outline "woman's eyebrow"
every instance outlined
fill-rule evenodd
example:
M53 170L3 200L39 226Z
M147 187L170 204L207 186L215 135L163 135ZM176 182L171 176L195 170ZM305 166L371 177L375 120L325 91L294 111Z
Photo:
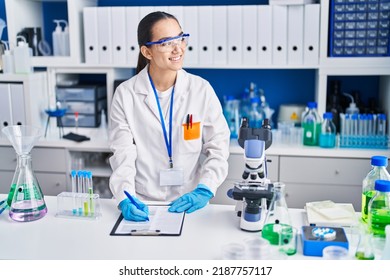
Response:
M182 33L181 31L178 35L171 37L163 37L155 41L159 41L171 38L179 36L184 34L183 30Z

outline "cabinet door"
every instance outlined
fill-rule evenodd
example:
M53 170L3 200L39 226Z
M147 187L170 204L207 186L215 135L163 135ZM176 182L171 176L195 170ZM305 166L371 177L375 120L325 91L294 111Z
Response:
M286 201L289 208L304 208L307 202L330 200L336 203L351 203L354 207L355 211L361 211L361 186L343 185L315 184L311 184L286 182L285 193L286 191Z
M64 191L66 191L66 176L64 172L64 174L52 173L44 173L36 172L34 173L44 195L51 195L55 196ZM9 193L10 187L13 179L14 171L0 171L0 193L5 194Z
M65 149L59 148L33 148L32 153L31 151L32 157L33 171L50 172L57 172L66 173L68 167L66 159L66 154Z
M2 146L4 147L0 147L0 156L1 154L0 162L0 170L6 170L10 171L15 170L17 163L16 154L13 148L11 147L6 147Z
M35 175L38 181L42 191L44 195L55 196L62 192L66 191L66 174L51 173L47 173L35 172Z
M333 158L305 157L298 157L280 156L280 180L284 182L309 183L320 184L354 185L361 185L363 179L370 169L370 159Z
M0 174L0 193L3 194L8 194L10 190L10 188L12 181L14 173L13 171L1 171Z

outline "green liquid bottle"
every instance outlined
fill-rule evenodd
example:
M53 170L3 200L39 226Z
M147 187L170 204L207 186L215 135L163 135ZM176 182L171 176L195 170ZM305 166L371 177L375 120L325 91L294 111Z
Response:
M376 194L369 203L368 208L368 222L369 228L374 236L384 238L386 237L385 231L385 227L390 224L390 181L384 180L375 180L375 186Z
M371 199L372 199L376 192L374 188L376 180L380 179L385 180L390 180L390 175L386 168L388 165L388 158L384 156L373 156L371 159L371 166L372 166L370 171L364 179L362 185L362 206L361 210L362 216L362 220L367 223L368 215L368 206Z
M302 126L304 131L303 140L303 144L309 146L318 146L319 144L319 140L321 132L321 118L318 113L317 110L317 103L315 102L308 102L307 106L308 110L303 114L302 121Z

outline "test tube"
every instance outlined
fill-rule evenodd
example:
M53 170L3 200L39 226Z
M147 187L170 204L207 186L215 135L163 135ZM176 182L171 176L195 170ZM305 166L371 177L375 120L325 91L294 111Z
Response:
M76 176L77 174L75 170L72 170L71 173L71 182L72 188L73 204L73 208L72 212L74 216L75 215L77 214L76 199L77 186L76 185Z
M373 136L374 132L373 134L373 121L374 119L372 114L368 114L367 117L367 133L369 136Z
M385 136L386 134L386 115L384 114L379 114L378 117L378 125L377 134L380 136Z
M81 216L83 212L83 202L81 192L82 194L82 170L78 170L80 171L77 171L77 191L79 194L79 200L77 204L78 204L78 215Z
M94 214L94 209L93 192L93 188L92 173L93 172L89 171L87 173L88 182L87 187L88 185L88 190L90 201L90 206L89 204L90 210L90 215L93 216Z

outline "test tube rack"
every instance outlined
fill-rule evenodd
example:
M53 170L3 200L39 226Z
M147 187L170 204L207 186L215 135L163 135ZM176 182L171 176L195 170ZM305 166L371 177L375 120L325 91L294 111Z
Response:
M100 201L99 194L87 193L61 192L57 197L57 210L56 217L70 218L90 220L97 220L102 216L100 206Z

